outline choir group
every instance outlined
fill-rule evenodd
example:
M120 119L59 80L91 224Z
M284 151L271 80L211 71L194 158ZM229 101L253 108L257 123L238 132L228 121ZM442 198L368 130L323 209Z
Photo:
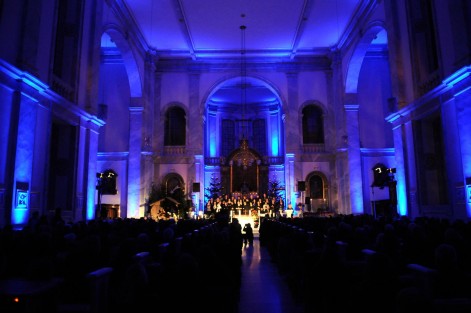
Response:
M295 211L290 202L285 208L285 203L282 197L268 196L266 193L261 196L257 194L251 193L249 194L234 194L230 196L226 194L224 195L211 198L206 202L205 209L205 214L210 216L225 210L231 213L231 215L245 215L277 218L284 214L290 214L294 213L298 216L302 215L303 207L300 203Z

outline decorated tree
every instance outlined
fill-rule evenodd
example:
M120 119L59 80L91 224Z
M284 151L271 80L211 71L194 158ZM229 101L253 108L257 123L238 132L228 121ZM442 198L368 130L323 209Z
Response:
M205 197L207 202L210 199L217 199L220 195L221 197L224 188L223 188L219 178L212 175L210 181L209 186L205 188Z
M285 186L283 185L274 177L272 181L271 179L269 182L268 196L272 198L281 199L285 200L284 199Z

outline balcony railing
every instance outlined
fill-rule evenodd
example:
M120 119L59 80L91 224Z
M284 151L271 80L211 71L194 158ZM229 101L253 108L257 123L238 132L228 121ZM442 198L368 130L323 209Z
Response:
M284 157L282 156L264 156L262 159L262 165L276 165L283 164L284 162ZM225 157L206 157L205 160L205 165L218 166L223 165L227 162Z
M52 87L51 89L61 96L70 101L73 102L75 101L75 92L74 88L56 76L53 76Z
M283 164L284 162L284 157L282 156L265 156L263 159L263 163L267 165L274 165Z
M324 153L325 151L325 144L303 144L302 148L304 153Z
M164 155L184 155L186 152L185 146L164 146Z
M218 166L224 163L224 161L219 157L206 157L205 160L205 165L216 166Z

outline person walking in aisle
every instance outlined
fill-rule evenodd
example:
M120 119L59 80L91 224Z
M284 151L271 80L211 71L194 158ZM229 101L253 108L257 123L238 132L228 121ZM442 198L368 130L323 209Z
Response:
M254 237L253 230L250 223L246 223L244 226L243 230L244 234L244 244L246 245L248 242L250 245L254 245L253 244Z

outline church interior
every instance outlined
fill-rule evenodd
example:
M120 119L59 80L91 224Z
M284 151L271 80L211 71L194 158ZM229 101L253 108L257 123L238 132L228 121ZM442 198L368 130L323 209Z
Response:
M225 253L224 281L210 274L201 286L191 278L194 259L176 259L177 251L203 259L194 248L207 249L201 238L224 238L219 218L228 216L232 227L251 225L257 239L253 245L241 243L243 259L260 265L269 255L276 264L275 271L289 278L291 290L302 299L303 312L326 312L336 301L331 294L310 299L310 294L322 295L324 291L304 284L307 279L324 278L327 287L332 281L310 267L289 267L290 262L323 262L316 251L332 246L352 268L360 255L376 258L384 247L371 238L378 229L363 224L383 226L382 241L393 227L406 233L402 220L417 221L406 228L435 231L434 243L452 239L445 229L453 223L460 231L471 219L471 6L470 1L318 0L66 0L34 1L0 1L0 247L0 296L0 308L18 288L2 278L22 272L26 257L15 249L9 230L36 229L42 218L62 225L55 252L62 257L53 267L65 278L67 291L76 288L67 267L80 268L94 287L119 277L112 287L129 285L125 271L141 267L152 255L154 263L145 263L150 283L154 274L175 288L173 276L195 289L202 287L215 294L221 304L231 303L236 313L240 286L251 288L240 276L240 269L252 274L255 268L240 263ZM131 252L111 242L144 226L143 222L156 231L146 234L160 245L144 246L143 237L133 238L133 263L120 263L119 253ZM114 307L145 312L143 293L124 288L114 290ZM407 246L403 237L401 255L408 258L402 269L423 275L432 263L407 254L424 246ZM157 284L151 291L188 310L193 307ZM370 244L353 251L341 244L368 232ZM96 293L91 304L80 312L106 312ZM50 252L44 232L37 236L23 236ZM107 262L97 252L106 231ZM361 297L352 296L352 305L367 313L376 309L354 302ZM94 232L77 253L77 238ZM346 237L346 224L363 227ZM50 290L63 283L49 280L42 290ZM30 262L27 269L37 276L39 263ZM459 255L469 262L468 245ZM469 231L461 233L463 241L470 242ZM273 302L275 313L286 303ZM331 276L338 271L329 271L331 263L322 265ZM24 289L38 286L30 280ZM285 299L278 294L266 299ZM297 308L286 308L285 312L297 312ZM50 309L48 302L37 307ZM325 308L317 304L330 300ZM335 236L329 226L337 226Z
M53 214L58 207L67 221L91 220L104 214L108 217L144 218L149 201L176 197L171 192L178 189L180 210L200 216L215 184L219 186L218 195L262 195L277 190L285 205L292 204L308 213L359 214L418 217L423 216L468 219L471 214L471 170L469 164L469 49L468 5L459 1L433 3L362 0L252 2L248 1L147 1L115 0L85 4L75 1L49 3L2 2L1 41L10 43L1 47L2 123L0 205L0 224L23 225L34 212ZM103 176L112 173L112 186L102 185Z

